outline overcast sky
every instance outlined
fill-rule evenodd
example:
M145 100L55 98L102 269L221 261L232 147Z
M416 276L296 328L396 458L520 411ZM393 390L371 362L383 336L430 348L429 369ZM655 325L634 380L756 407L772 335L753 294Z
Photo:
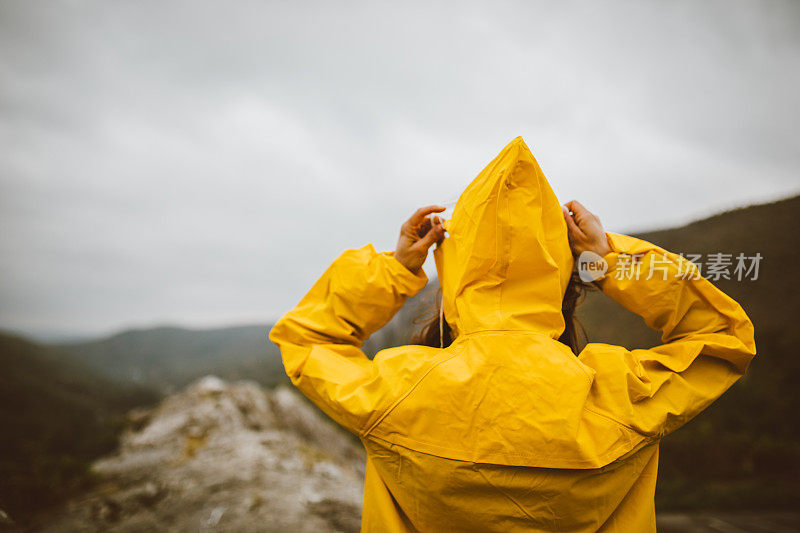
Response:
M437 2L347 3L159 1L1 1L0 14L0 327L35 332L103 333L164 323L196 327L271 321L294 305L333 259L344 249L372 243L379 249L393 249L400 223L418 206L455 200L465 185L515 136L523 135L562 202L577 198L600 216L608 231L623 232L674 226L736 206L779 198L800 192L800 73L800 5L796 2Z

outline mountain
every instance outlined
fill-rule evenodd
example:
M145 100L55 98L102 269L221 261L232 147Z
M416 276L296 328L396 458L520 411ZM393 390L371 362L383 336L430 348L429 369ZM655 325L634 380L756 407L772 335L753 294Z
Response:
M133 407L154 402L158 396L152 391L142 387L108 381L91 369L74 361L66 361L48 348L15 336L1 334L0 339L0 464L0 508L16 519L24 518L91 484L92 478L88 468L92 460L115 449L118 432L127 411Z
M98 488L76 499L60 511L41 519L32 529L39 531L193 531L210 530L233 531L354 532L359 531L365 462L364 449L357 440L337 426L293 390L284 386L266 391L253 382L228 383L209 375L151 409L139 410L131 415L117 452L94 462L93 470L101 481Z
M287 380L278 349L266 339L271 326L265 324L201 330L169 327L124 331L106 338L84 342L55 344L51 347L63 357L89 366L107 378L145 385L169 393L179 389L207 374L213 374L229 380L253 379L265 386L273 386Z

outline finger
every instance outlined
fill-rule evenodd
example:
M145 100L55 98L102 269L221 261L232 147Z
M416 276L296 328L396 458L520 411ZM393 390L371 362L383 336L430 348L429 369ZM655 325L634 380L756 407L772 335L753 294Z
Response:
M417 228L416 234L420 239L425 237L434 227L433 221L429 218L425 218L420 224Z
M573 214L573 216L580 226L581 221L586 220L594 215L583 205L579 201L573 200L567 204Z
M437 246L441 244L447 236L446 231L444 224L440 222L438 226L440 229L439 236L437 240L436 241Z
M426 217L420 224L417 229L417 233L418 237L422 237L429 231L432 226L432 222L430 218Z
M579 201L572 201L567 204L573 212L572 218L578 226L583 231L584 228L594 220L598 220L596 216L587 209Z
M583 232L574 220L573 215L569 215L569 208L565 206L562 206L564 217L568 227L569 234L575 237L583 237L585 236Z
M431 230L426 233L425 236L416 243L415 243L414 247L422 250L426 250L431 246L436 243L441 241L444 236L444 228L442 224L438 224L433 226Z
M444 234L444 220L437 216L429 217L430 221L431 219L432 226L430 227L434 228L437 226L441 226ZM436 241L439 242L441 241Z
M409 219L409 223L416 225L421 223L425 217L430 214L436 212L441 212L447 209L446 207L435 205L429 205L431 206L422 207L418 209Z
M584 206L580 202L576 200L571 201L566 203L567 208L572 212L573 216L580 214L588 213L588 209Z

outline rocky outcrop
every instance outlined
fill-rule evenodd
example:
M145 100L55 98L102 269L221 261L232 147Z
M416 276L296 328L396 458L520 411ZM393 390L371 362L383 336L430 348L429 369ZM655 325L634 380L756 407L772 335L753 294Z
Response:
M41 531L191 531L214 530L239 531L358 531L363 491L364 451L357 439L337 427L291 388L281 387L269 392L250 382L226 383L216 377L206 377L151 410L132 412L117 454L97 461L93 467L101 480L100 487L82 499L73 501L37 529Z

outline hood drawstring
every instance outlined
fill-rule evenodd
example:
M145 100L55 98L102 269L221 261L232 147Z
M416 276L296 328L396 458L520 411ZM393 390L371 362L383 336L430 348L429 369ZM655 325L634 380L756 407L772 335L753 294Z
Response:
M440 346L440 348L443 348L443 293L440 298L439 321Z

